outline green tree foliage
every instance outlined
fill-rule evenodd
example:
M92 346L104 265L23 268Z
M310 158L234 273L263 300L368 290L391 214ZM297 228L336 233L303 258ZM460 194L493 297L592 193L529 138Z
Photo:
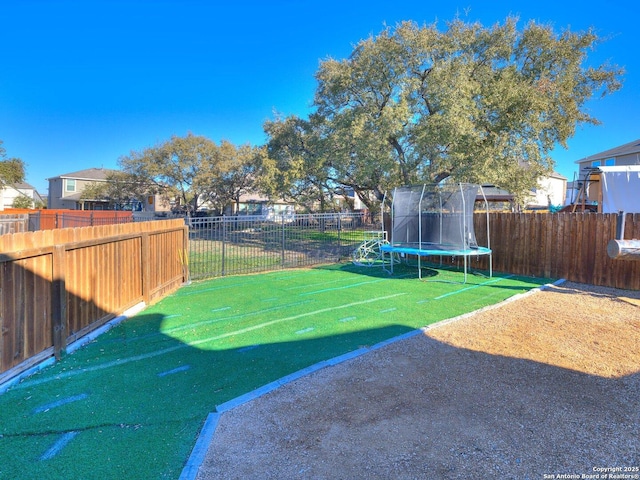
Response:
M8 158L2 141L0 139L0 188L5 186L23 182L25 177L25 164L20 158Z
M241 195L250 191L256 186L257 172L260 149L244 146L238 147L224 140L219 146L206 137L189 134L184 137L174 136L169 140L155 147L151 147L139 152L133 152L128 156L120 158L120 165L124 173L123 183L133 187L135 192L145 192L136 199L148 194L160 193L169 200L177 199L179 204L185 208L185 213L190 215L203 206L216 209L221 212L228 203L238 202Z
M110 208L118 210L122 210L131 206L133 202L137 202L144 201L146 196L154 193L155 187L134 174L118 171L107 172L105 182L94 182L86 186L83 190L81 196L82 200L94 200L108 202Z
M541 176L551 171L554 164L548 153L557 145L565 146L579 124L599 124L585 109L585 102L620 89L622 70L610 65L589 66L587 53L600 41L593 31L556 33L552 27L531 22L518 31L516 18L508 19L489 28L456 20L449 23L443 32L434 25L418 27L415 23L405 22L358 43L347 60L323 60L316 75L318 84L314 103L317 111L307 121L294 117L267 123L265 129L269 135L269 157L278 170L273 179L284 190L307 183L333 187L339 185L352 187L370 204L396 185L440 181L450 176L452 180L495 184L512 192L521 202Z
M278 197L295 202L299 205L312 209L315 205L319 205L320 211L325 211L340 184L334 182L330 175L330 171L326 168L327 162L323 154L323 143L316 128L312 122L295 117L291 117L265 123L265 131L270 138L266 152L266 156L262 157L260 173L260 185L263 191L267 192L271 197Z
M260 149L245 145L238 147L227 141L222 141L219 147L220 164L221 168L209 176L208 183L205 183L206 197L211 206L223 212L224 207L232 203L236 203L237 212L241 196L248 193L255 192L257 188L257 180L259 161L261 154Z
M222 160L217 147L214 142L203 136L197 136L190 133L184 137L174 136L169 140L157 146L147 148L140 152L131 152L129 156L121 157L119 162L123 171L135 179L137 184L147 185L150 193L160 193L169 199L177 199L187 214L192 214L207 201L209 179L220 171Z
M18 209L30 209L34 208L34 203L33 199L30 198L25 195L21 195L17 197L16 197L13 202L12 207Z

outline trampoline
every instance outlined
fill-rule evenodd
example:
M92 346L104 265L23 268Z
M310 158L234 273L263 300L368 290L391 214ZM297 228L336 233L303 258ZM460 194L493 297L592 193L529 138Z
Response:
M458 183L455 184L427 185L399 187L394 190L391 209L391 242L380 245L383 269L393 275L394 260L399 256L404 257L413 256L417 257L419 278L422 279L422 271L421 258L426 257L463 257L464 280L466 284L470 257L488 256L490 278L492 274L492 252L490 246L488 211L488 204L481 185ZM479 192L484 200L487 218L486 247L477 244L473 220L475 202Z

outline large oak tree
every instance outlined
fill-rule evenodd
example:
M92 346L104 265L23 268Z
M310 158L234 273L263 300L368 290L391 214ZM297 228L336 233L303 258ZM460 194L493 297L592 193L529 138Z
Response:
M255 167L260 150L247 146L238 147L225 140L219 145L206 137L189 134L183 137L175 136L159 145L147 148L140 152L132 152L127 156L121 158L119 163L124 173L126 181L139 192L140 186L144 187L148 193L161 193L168 200L176 199L189 216L202 207L212 207L220 211L231 202L238 202L241 195L251 190L256 180Z
M449 177L456 181L496 184L512 192L521 203L541 176L551 171L554 165L549 152L557 145L565 146L579 125L600 123L584 107L589 100L616 91L621 85L622 69L611 65L588 65L588 54L600 40L594 32L555 31L551 26L531 22L519 31L516 18L508 18L505 22L488 27L455 19L441 31L436 24L421 27L411 22L405 22L358 43L349 58L342 60L328 59L322 62L316 76L318 84L314 102L315 111L308 120L291 117L267 123L265 129L270 136L269 153L272 162L283 172L280 187L284 190L306 184L321 184L323 188L353 187L370 206L382 198L383 192L398 185L438 182Z

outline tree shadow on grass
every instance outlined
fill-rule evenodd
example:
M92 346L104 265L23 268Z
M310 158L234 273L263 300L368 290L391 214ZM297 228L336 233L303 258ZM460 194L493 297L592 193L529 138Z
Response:
M522 290L522 286L514 286L499 282L503 280L522 280L534 285L541 286L549 283L552 279L547 279L518 276L496 272L490 278L487 271L469 271L466 284L464 281L464 270L430 263L422 263L422 281L426 283L433 282L456 283L464 287L485 286L510 290ZM391 280L406 281L417 280L418 275L417 265L410 265L403 263L394 266L393 274L386 270L381 265L367 266L361 266L350 263L336 265L324 265L313 267L317 269L339 270L376 278L386 278Z
M335 318L345 322L340 333L323 333L319 325L305 321L277 324L292 329L279 340L265 329L242 323L240 319L233 326L235 333L222 329L219 323L205 321L203 329L180 325L180 319L162 312L161 307L152 308L122 323L57 364L27 379L0 396L0 477L23 478L176 478L184 466L207 414L215 410L217 406L312 365L411 331L411 327L394 323L377 328L358 328L349 324L349 317ZM178 298L179 314L188 314L191 303L201 301L185 295ZM351 264L317 268L353 271ZM351 308L364 302L342 305ZM377 309L368 314L377 316L381 310ZM224 295L227 290L218 290L217 295ZM232 284L246 282L242 277ZM321 312L333 309L317 307ZM379 278L390 278L384 272Z
M55 365L29 377L0 396L1 427L0 434L0 478L13 478L177 478L185 464L205 419L219 405L309 366L410 331L408 327L399 325L316 338L302 332L299 340L269 343L269 337L254 336L250 344L238 342L239 335L210 341L186 334L184 342L161 332L167 319L162 314L141 314L121 324Z

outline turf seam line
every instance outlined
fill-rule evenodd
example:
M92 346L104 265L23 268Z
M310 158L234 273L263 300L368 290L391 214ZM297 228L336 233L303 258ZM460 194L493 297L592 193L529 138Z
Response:
M303 329L295 331L295 334L300 335L302 334L311 332L315 330L315 328L313 327L308 327Z
M381 297L376 297L362 301L354 302L334 307L330 307L287 317L276 319L234 331L212 337L191 342L188 346L194 346L225 338L236 335L242 334L279 323L294 320L327 312L337 310L388 299L407 294L403 292Z
M322 285L323 286L334 283L338 283L342 282L351 281L351 277L343 277L345 278L340 278L333 280L316 283L312 284L308 284L298 285L290 287L284 288L283 290L287 291L296 290L313 287Z
M206 289L198 290L194 286L194 291L187 291L180 293L174 294L176 297L181 296L187 296L199 294L214 291L231 288L238 286L243 286L249 284L249 282L242 282L244 283L239 283L227 285L220 286Z
M484 286L492 283L496 283L504 279L508 279L513 277L516 275L507 275L507 276L495 278L495 279L487 281L451 292L432 298L420 300L415 303L420 304L427 303L431 301L438 300L466 291Z
M224 307L218 308L211 310L211 313L222 311L228 310L232 308L229 306Z
M238 353L242 353L250 351L255 349L259 347L261 345L259 344L253 344L255 345L250 345L236 349L237 354Z

